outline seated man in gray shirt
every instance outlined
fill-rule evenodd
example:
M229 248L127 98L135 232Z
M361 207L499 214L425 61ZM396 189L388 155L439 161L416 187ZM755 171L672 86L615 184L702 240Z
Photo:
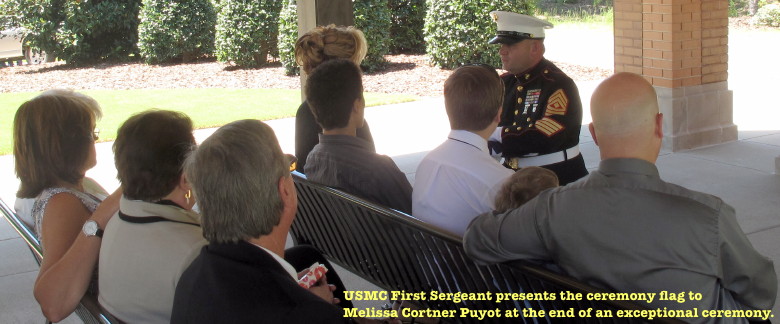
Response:
M652 308L666 307L671 310L766 310L773 308L777 292L777 278L772 261L757 252L749 241L737 222L734 209L717 197L687 189L661 180L655 165L663 138L662 121L654 89L643 77L628 73L619 73L602 82L592 95L590 132L600 149L601 161L598 169L582 180L565 186L545 191L521 207L502 214L487 213L480 216L471 223L464 237L464 248L471 257L488 262L524 259L555 263L568 274L589 284L618 292L635 293L685 292L685 303L658 296L648 305ZM687 322L711 322L712 318L686 317ZM700 300L691 300L687 292L699 294ZM746 321L733 318L724 321Z
M390 157L374 153L370 143L356 136L356 130L363 125L365 104L363 92L361 69L352 62L347 60L332 60L319 65L307 79L305 92L307 100L317 122L323 129L319 142L308 155L304 170L308 179L329 186L337 188L366 199L406 213L411 213L411 202L412 188L405 175L397 166Z

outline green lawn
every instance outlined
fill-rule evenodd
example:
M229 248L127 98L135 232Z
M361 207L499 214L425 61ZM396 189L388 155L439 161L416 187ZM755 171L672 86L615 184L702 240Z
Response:
M101 133L101 141L111 140L115 138L117 129L121 123L133 114L147 109L154 108L182 111L191 117L196 128L206 128L218 126L240 119L253 118L263 120L277 119L294 116L301 101L299 90L274 89L222 89L207 88L203 89L147 89L125 90L86 90L82 92L96 99L101 105L104 117L98 123ZM40 93L0 93L0 135L0 155L12 154L12 130L14 114L21 104ZM416 96L373 93L365 93L367 107L418 100Z

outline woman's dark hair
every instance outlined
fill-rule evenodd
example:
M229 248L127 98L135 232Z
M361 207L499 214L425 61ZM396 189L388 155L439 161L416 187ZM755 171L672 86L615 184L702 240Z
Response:
M116 167L118 172L117 176L122 185L124 195L129 199L149 201L157 201L169 194L179 182L182 172L183 161L196 144L192 133L193 128L191 119L185 113L163 110L148 110L132 116L122 124L118 131L116 140L113 147Z

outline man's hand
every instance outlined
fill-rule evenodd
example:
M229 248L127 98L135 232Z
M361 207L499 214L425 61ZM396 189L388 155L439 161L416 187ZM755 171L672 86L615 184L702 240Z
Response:
M314 294L318 296L324 300L333 304L337 304L341 301L337 298L333 298L333 292L337 286L328 284L325 276L323 276L315 285L311 286L308 290Z

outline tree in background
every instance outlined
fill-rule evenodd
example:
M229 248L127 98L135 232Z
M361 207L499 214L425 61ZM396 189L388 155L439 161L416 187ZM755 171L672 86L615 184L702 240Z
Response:
M432 63L443 68L455 68L465 63L482 63L497 66L501 65L498 46L488 44L489 39L496 34L496 24L489 14L492 11L500 10L532 15L535 10L534 5L531 1L519 0L427 0L428 12L426 16L424 29L426 48Z
M420 54L425 52L425 46L423 34L424 20L426 13L426 7L425 0L389 0L389 4L391 12L391 24L390 33L391 37L390 52L395 54L400 53Z
M278 39L277 40L279 57L284 66L286 75L296 75L300 73L300 69L295 61L294 49L296 41L298 37L297 20L297 7L296 0L286 0L284 5L281 10L279 21Z
M364 71L369 72L380 70L384 68L386 64L384 56L389 53L390 41L391 15L388 0L353 0L354 22L356 28L361 29L367 39L368 47L368 52L366 57L361 65Z
M88 64L97 61L126 61L132 59L138 51L136 45L138 37L138 16L141 0L98 0L96 1L67 1L65 8L65 19L59 35L59 41L61 49L57 56L69 63L78 64Z
M214 49L215 35L216 13L210 0L143 0L143 7L139 15L140 23L138 30L139 37L138 46L142 55L147 63L157 63L181 59L185 63L204 55L212 54Z
M280 12L283 2L279 0L222 0L219 4L217 21L215 50L218 60L222 62L232 62L239 66L250 67L258 67L267 63L268 55L276 51Z

